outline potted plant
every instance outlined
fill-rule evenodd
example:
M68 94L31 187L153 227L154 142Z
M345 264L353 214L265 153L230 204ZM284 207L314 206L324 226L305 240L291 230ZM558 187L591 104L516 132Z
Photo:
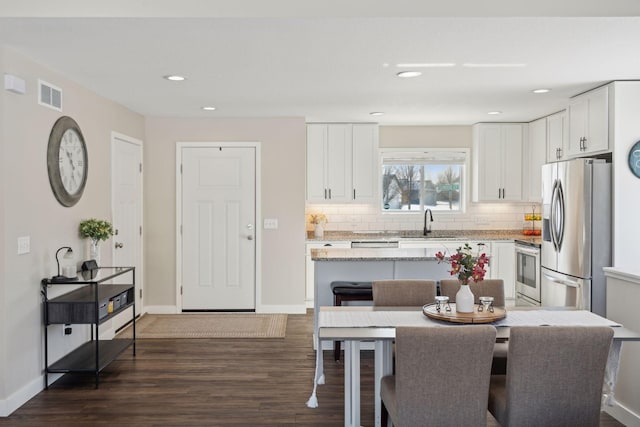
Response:
M99 242L104 241L114 234L113 225L108 221L91 218L80 221L79 232L81 237L90 239L89 242L89 259L93 259L99 262Z

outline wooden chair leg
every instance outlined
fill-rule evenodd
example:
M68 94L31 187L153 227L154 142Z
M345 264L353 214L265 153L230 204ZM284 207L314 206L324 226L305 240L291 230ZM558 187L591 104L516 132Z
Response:
M334 341L334 359L337 363L340 359L340 347L341 349L340 341ZM334 306L341 306L342 304L342 300L341 296L335 294L334 299Z

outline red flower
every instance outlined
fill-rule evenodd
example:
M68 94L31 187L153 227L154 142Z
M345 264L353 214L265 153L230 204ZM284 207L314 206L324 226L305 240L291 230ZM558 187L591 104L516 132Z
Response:
M450 275L457 275L458 279L464 284L468 284L470 279L477 283L483 280L486 273L485 267L489 265L489 257L484 253L478 253L477 257L473 255L471 246L467 243L462 247L457 248L456 252L447 258L441 251L436 253L435 256L439 263L446 262L451 265ZM479 244L479 246L484 246L484 244Z

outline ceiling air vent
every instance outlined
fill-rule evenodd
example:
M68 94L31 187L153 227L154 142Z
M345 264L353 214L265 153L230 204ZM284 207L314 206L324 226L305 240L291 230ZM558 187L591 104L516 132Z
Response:
M38 79L39 89L39 95L38 102L39 104L56 110L62 112L62 91L61 89L46 82Z

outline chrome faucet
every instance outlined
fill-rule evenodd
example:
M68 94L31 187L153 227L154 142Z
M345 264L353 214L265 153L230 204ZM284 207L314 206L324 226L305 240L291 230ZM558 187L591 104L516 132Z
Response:
M431 232L431 222L433 222L433 218L431 209L427 208L425 211L424 218L424 224L423 235L427 236L426 235ZM429 214L429 222L427 222L427 214Z

